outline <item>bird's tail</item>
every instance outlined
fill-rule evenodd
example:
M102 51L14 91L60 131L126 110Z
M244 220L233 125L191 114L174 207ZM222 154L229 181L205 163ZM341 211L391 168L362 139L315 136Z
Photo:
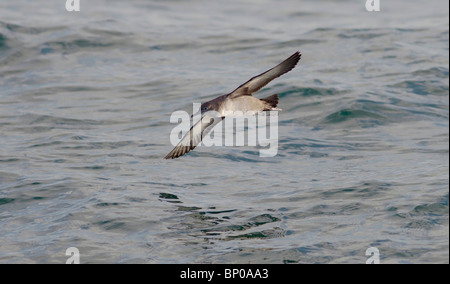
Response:
M279 111L282 110L276 107L278 105L279 99L278 94L276 94L260 99L265 102L266 108L265 107L264 111L277 110Z

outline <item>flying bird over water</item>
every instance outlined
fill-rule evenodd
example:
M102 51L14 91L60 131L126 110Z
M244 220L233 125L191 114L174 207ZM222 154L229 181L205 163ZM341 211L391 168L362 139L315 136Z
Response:
M301 58L301 53L298 51L276 66L268 70L263 73L252 78L228 94L220 96L201 105L201 118L180 141L170 153L165 156L165 159L173 159L182 156L195 148L200 143L207 133L229 113L239 111L243 113L253 112L255 114L261 111L272 111L270 110L281 111L276 107L279 101L278 94L276 94L260 99L253 97L252 94L258 91L274 79L288 72L293 69Z

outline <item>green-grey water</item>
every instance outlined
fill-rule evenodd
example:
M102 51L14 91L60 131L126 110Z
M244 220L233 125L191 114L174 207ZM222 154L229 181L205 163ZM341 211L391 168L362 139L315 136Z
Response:
M381 12L367 12L364 1L179 1L81 1L81 12L66 12L64 0L40 1L19 1L0 2L0 263L66 263L66 248L75 247L80 251L80 263L366 263L366 248L375 247L380 251L380 263L449 263L449 30L448 1L381 1ZM303 54L298 66L257 93L259 98L278 93L280 100L278 155L261 159L258 147L200 147L176 160L162 160L172 148L168 137L174 126L169 120L173 110L191 111L193 102L203 102L231 91L245 81L278 63L297 50Z

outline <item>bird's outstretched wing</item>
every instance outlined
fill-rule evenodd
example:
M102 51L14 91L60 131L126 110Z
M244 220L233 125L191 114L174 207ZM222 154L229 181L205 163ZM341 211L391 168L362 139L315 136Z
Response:
M190 130L175 147L172 151L167 154L164 159L174 159L184 155L185 154L194 149L211 130L216 124L220 122L223 118L219 116L213 116L208 113L203 114L201 119L193 126L192 126Z
M301 53L298 51L292 55L288 58L276 66L268 70L263 73L252 78L229 94L230 98L232 98L244 95L250 95L255 92L259 90L266 85L271 81L276 78L288 72L293 69L301 58Z

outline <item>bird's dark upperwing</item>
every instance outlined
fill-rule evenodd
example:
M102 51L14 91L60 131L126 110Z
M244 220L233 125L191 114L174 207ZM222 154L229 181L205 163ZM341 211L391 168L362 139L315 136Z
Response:
M219 116L213 116L208 113L203 114L201 119L193 126L192 126L190 130L181 140L175 147L172 151L167 154L164 159L173 159L182 156L195 148L217 123L219 123L223 118Z
M250 95L255 92L259 90L266 85L271 81L276 78L288 72L293 69L301 58L301 53L298 51L292 55L288 58L276 66L270 69L263 73L252 78L248 81L240 86L228 95L232 98L244 95Z

